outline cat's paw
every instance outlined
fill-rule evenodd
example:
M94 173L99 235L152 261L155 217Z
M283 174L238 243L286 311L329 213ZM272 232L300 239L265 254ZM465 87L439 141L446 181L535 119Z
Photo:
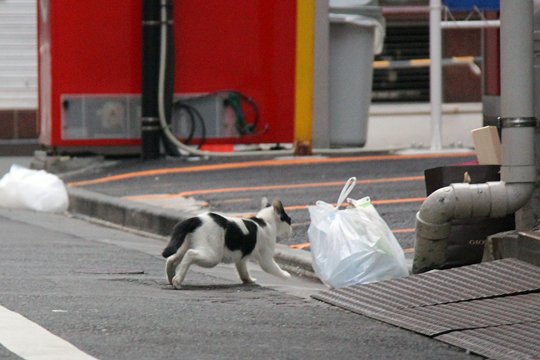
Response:
M282 270L282 277L285 279L289 279L291 276L292 275L288 272L284 270Z
M168 283L172 285L172 281L175 275L175 265L172 261L168 260L167 259L166 268L166 275Z
M257 279L249 277L251 278L243 279L242 280L243 284L255 284Z
M177 290L181 289L181 281L176 277L175 276L172 280L171 284L173 288Z

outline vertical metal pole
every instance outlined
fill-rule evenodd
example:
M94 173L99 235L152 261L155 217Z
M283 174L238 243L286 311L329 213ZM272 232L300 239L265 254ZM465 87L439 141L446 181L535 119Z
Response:
M533 19L533 0L501 0L501 28L500 39L501 47L500 51L501 63L501 117L505 118L514 117L534 117L533 95L534 63L534 43L533 34L534 30Z
M502 155L501 179L507 183L524 183L528 181L534 182L537 177L537 169L535 165L535 130L536 120L534 116L534 5L532 0L501 0L500 56L501 60L501 127ZM516 230L523 230L530 229L536 221L530 219L538 205L538 188L536 188L529 203L516 212Z
M430 92L431 114L431 150L442 150L442 67L441 22L441 0L430 0L430 57L431 61L430 68Z
M141 146L142 157L146 159L154 159L160 157L160 148L161 128L159 123L158 110L158 98L157 94L158 84L159 53L160 25L160 5L159 0L142 0L142 93Z

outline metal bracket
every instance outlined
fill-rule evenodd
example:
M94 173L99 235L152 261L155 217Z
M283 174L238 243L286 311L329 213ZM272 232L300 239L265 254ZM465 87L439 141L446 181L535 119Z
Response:
M498 119L499 123L502 128L506 128L529 127L536 127L537 125L537 119L534 117L525 117L505 118L499 117Z

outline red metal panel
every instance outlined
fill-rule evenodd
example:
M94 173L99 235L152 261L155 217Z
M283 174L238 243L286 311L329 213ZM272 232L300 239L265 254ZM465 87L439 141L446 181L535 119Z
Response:
M236 89L252 97L261 109L261 122L270 124L268 134L252 140L272 142L291 142L293 138L295 44L295 27L296 1L282 1L254 0L234 1L213 0L199 1L176 1L175 8L177 62L176 83L176 92L202 92L226 89Z
M61 136L62 125L61 120L61 95L66 94L104 94L139 93L141 86L141 16L140 1L134 0L111 1L101 0L86 1L68 0L49 0L46 7L40 6L40 15L43 19L43 11L48 10L46 17L49 32L50 72L51 79L50 90L51 111L50 116L50 134L41 140L48 145L55 146L114 146L137 145L139 139L125 140L127 139L64 140ZM45 76L40 71L40 81ZM49 121L42 116L42 121ZM40 54L41 61L44 54ZM47 127L42 125L42 129Z
M296 1L239 0L233 1L211 0L184 0L175 2L175 28L176 58L175 93L208 92L226 89L238 90L253 98L260 107L261 125L269 123L269 131L263 135L241 139L240 142L291 142L293 137ZM52 146L105 146L137 144L139 139L125 140L65 140L61 138L61 95L66 94L140 94L141 84L141 0L94 0L90 1L68 0L42 0L48 7L48 24L50 28L51 84L50 94L51 110L51 135L41 141ZM220 142L228 142L232 139L224 139ZM42 53L40 61L45 60ZM44 77L41 69L40 78Z

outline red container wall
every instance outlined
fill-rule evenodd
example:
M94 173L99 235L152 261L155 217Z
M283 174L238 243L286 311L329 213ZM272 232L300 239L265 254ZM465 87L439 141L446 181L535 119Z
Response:
M225 89L233 89L238 90L253 98L260 107L262 124L269 123L269 133L259 139L265 142L293 142L295 45L295 33L296 1L262 0L258 1L248 0L234 1L212 0L200 1L193 0L175 2L176 46L177 51L176 58L177 71L175 78L177 92L202 92Z
M227 89L237 90L253 98L259 106L261 115L260 128L268 124L268 132L259 136L241 138L235 142L291 142L293 137L295 44L296 1L242 0L229 1L219 0L184 0L175 2L175 28L176 60L175 93L210 92ZM61 94L140 94L141 84L141 0L94 0L90 1L68 0L41 1L48 4L48 16L44 19L42 5L40 10L41 18L49 28L49 44L40 43L40 64L47 60L43 45L50 45L50 120L41 114L42 121L51 121L50 132L43 126L42 142L52 146L96 146L138 144L138 139L126 140L105 139L101 140L63 140L61 136ZM46 67L40 67L40 80L48 78L42 73ZM40 90L40 97L44 91L43 85ZM221 139L222 143L232 139Z

